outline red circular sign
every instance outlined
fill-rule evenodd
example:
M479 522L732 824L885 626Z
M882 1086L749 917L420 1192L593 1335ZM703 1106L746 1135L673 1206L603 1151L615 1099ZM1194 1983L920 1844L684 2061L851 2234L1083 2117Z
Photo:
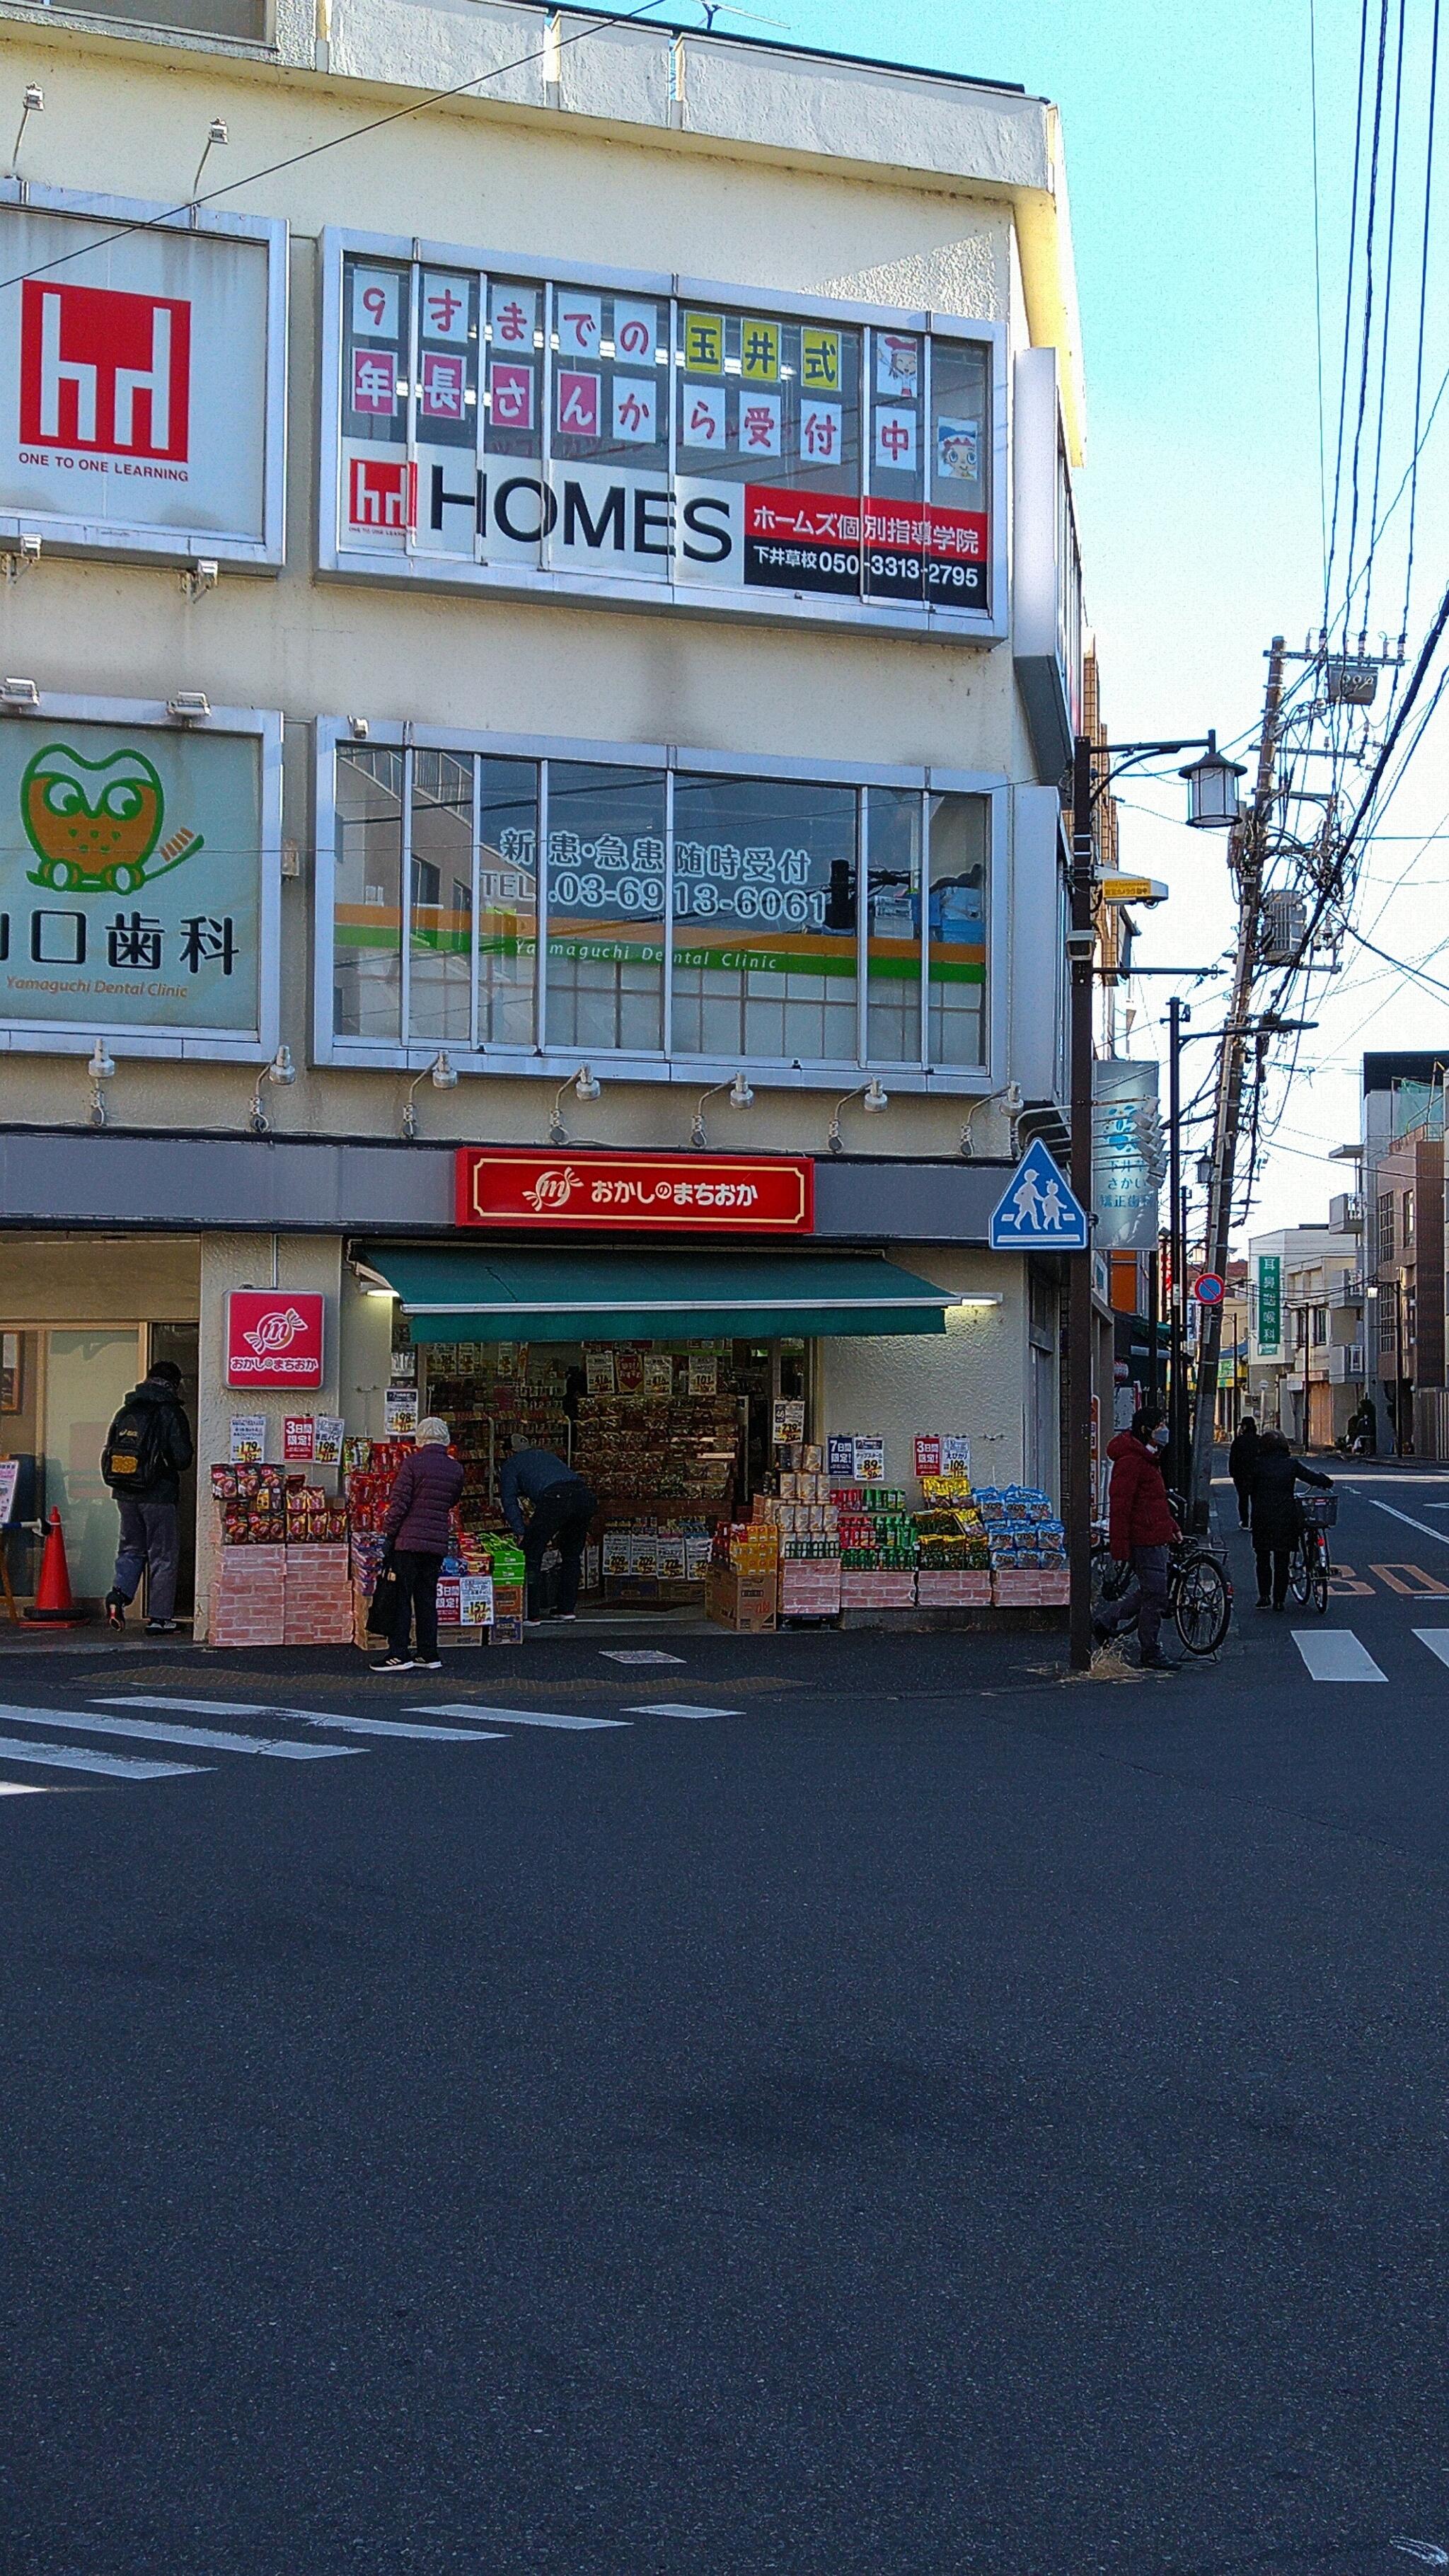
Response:
M1217 1306L1223 1300L1225 1284L1221 1275L1205 1271L1193 1283L1191 1294L1196 1301L1205 1306Z

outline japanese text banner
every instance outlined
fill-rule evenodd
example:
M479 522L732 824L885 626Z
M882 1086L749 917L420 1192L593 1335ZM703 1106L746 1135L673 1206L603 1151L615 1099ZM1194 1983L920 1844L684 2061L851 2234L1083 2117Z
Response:
M814 1231L813 1166L808 1159L778 1157L746 1159L709 1155L663 1156L560 1151L555 1153L463 1148L457 1156L457 1222L469 1226L710 1232L807 1233Z

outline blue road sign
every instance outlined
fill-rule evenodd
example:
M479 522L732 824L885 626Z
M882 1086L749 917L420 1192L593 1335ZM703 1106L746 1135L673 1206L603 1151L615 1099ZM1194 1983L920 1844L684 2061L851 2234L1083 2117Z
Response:
M989 1231L990 1247L997 1251L1045 1250L1084 1251L1089 1244L1089 1218L1045 1145L1038 1138L1028 1147L992 1216Z
M1193 1283L1191 1294L1196 1301L1205 1307L1215 1307L1221 1304L1225 1294L1225 1283L1221 1275L1204 1271Z

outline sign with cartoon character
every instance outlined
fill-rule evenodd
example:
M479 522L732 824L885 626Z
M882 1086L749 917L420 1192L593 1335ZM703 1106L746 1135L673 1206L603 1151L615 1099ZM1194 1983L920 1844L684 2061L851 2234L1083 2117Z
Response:
M30 1032L215 1038L226 1052L258 1048L275 1014L279 726L276 718L239 715L232 731L220 710L200 729L155 722L100 722L68 712L75 702L42 699L38 713L0 726L0 1027L14 1047Z

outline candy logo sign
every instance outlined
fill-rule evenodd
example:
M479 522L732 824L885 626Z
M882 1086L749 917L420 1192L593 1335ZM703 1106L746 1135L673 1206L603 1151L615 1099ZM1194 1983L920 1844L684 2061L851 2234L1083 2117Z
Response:
M21 821L39 865L28 874L32 884L81 892L129 892L177 866L204 846L202 835L186 827L176 832L158 849L165 816L165 795L157 770L142 753L129 748L92 762L63 744L50 744L35 754L24 772L20 788Z
M551 1169L541 1172L533 1186L523 1193L525 1203L537 1213L565 1208L581 1184L577 1172L567 1167L562 1170Z
M323 1374L323 1297L319 1292L233 1291L228 1299L227 1376L229 1385L256 1387L320 1387Z

